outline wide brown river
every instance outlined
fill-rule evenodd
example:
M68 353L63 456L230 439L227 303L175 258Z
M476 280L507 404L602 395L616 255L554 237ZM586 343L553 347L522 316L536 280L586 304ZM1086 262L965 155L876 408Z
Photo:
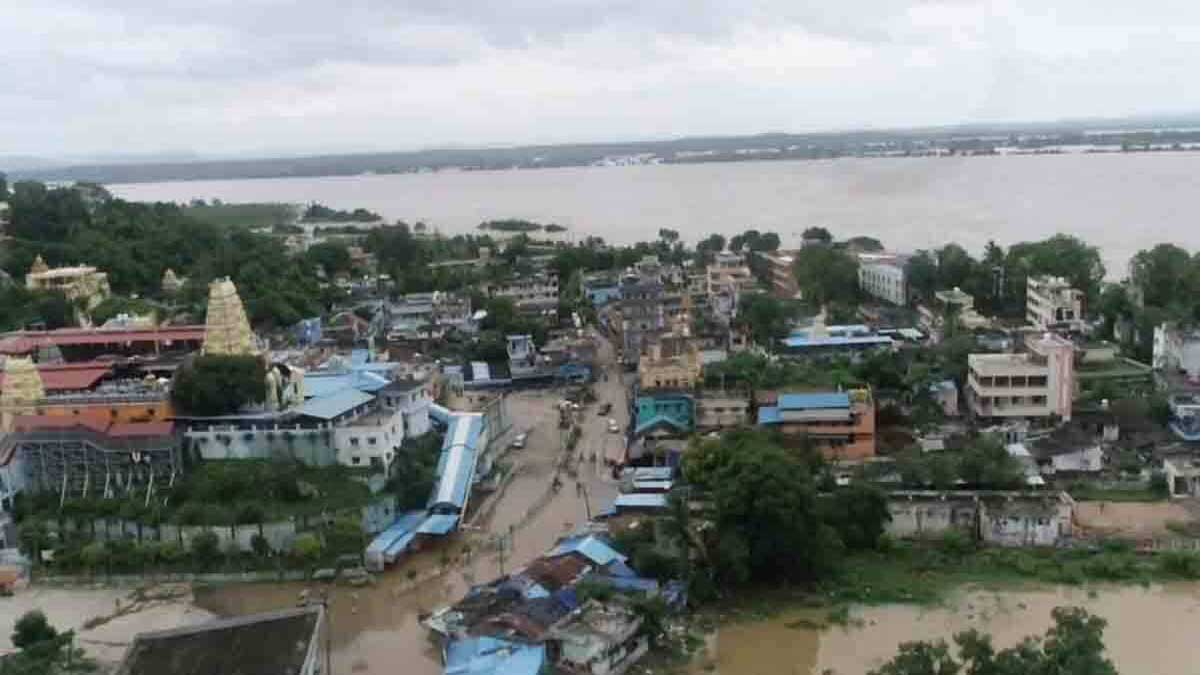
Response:
M366 207L391 220L424 221L448 233L471 232L483 220L515 217L566 225L575 236L599 235L614 243L630 243L654 237L659 228L674 228L692 242L712 232L733 234L750 227L776 231L789 246L807 226L828 226L837 236L874 235L896 249L914 249L958 241L977 254L990 238L1002 244L1040 239L1061 231L1078 235L1101 248L1111 276L1123 277L1129 256L1155 242L1172 241L1193 249L1200 248L1200 228L1194 227L1194 197L1200 193L1200 153L1176 153L785 161L416 174L153 183L109 186L114 192L129 199L178 201L219 198L228 202L271 201L302 203L317 201L338 208Z
M1075 587L998 593L978 591L961 593L944 607L928 608L906 605L892 605L857 609L851 613L851 626L819 630L807 627L821 616L810 611L785 612L768 620L737 623L723 626L708 641L706 654L698 660L693 672L723 675L806 675L815 674L862 675L894 655L901 642L943 638L949 642L953 634L973 627L992 635L996 647L1010 646L1029 634L1041 635L1051 625L1051 609L1063 605L1081 606L1109 621L1104 635L1109 656L1123 675L1192 675L1200 671L1196 635L1200 625L1200 583L1144 587L1127 586L1102 588L1093 594Z

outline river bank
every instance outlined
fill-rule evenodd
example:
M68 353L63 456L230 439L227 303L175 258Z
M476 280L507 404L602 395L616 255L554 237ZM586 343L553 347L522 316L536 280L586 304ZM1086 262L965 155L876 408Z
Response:
M782 610L768 618L730 618L706 636L705 645L688 665L674 670L679 673L721 675L862 675L894 656L901 642L952 638L955 633L974 628L992 635L997 648L1007 647L1030 635L1041 635L1051 624L1051 610L1059 606L1079 606L1109 621L1104 637L1110 656L1120 672L1183 675L1194 672L1194 623L1200 610L1200 582L1178 582L1152 585L1104 585L1092 587L1045 586L1000 590L968 586L953 591L938 605L907 604L855 605L845 614L837 613L831 619L829 610L803 607Z

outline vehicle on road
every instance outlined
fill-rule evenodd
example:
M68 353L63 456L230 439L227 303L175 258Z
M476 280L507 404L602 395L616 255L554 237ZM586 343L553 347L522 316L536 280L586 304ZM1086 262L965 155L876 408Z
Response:
M520 433L515 437L511 443L511 447L517 449L523 449L526 443L528 435L527 433Z
M608 431L614 433L620 433L620 428L616 420L611 417L608 421Z
M606 402L601 405L598 412L599 416L603 417L608 415L612 409L612 402Z

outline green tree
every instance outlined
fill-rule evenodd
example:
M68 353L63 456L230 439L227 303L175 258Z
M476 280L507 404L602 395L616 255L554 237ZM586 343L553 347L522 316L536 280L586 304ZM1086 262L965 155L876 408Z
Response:
M816 503L817 493L810 462L814 458L805 459L776 445L762 431L733 431L721 439L702 442L685 457L684 474L688 481L705 495L711 506L714 525L707 547L716 579L724 585L791 580L799 581L816 579L830 570L842 547L835 530L821 519Z
M192 555L196 561L201 567L206 569L220 557L220 541L217 535L213 531L206 530L192 537L190 545Z
M319 266L330 277L340 272L348 272L351 268L351 259L348 248L343 244L338 242L329 241L313 244L305 253L304 257L309 266Z
M236 412L244 405L266 401L266 374L264 362L256 356L203 355L196 358L176 371L172 388L172 399L180 410L193 415L212 416Z
M876 486L862 481L855 481L848 487L836 490L831 497L824 499L821 503L823 510L823 519L836 530L845 546L852 550L869 550L877 548L891 518L885 493Z
M840 250L825 246L809 246L803 248L796 254L793 268L799 286L805 300L822 305L835 302L856 303L858 298L858 262L856 258Z
M313 533L306 533L298 536L293 542L291 551L293 556L304 565L310 566L316 563L320 558L323 552L323 548L319 539Z
M1117 675L1116 668L1105 655L1103 632L1107 622L1078 607L1057 607L1052 612L1054 624L1042 638L1027 637L1015 646L998 651L992 646L990 637L973 629L957 634L954 639L958 653L957 659L951 654L949 645L943 640L932 642L911 642L902 644L896 656L879 668L871 671L871 675L955 675L961 672L967 675Z
M1200 265L1187 251L1173 244L1160 244L1150 249L1139 251L1130 262L1130 282L1140 295L1144 305L1153 307L1166 308L1177 304L1182 297L1195 297L1200 288Z
M881 252L885 248L879 239L873 237L860 235L849 238L844 242L847 247L856 250L864 252Z
M958 475L969 486L992 489L1012 489L1021 487L1024 483L1022 470L1018 461L1009 454L1003 444L998 438L989 435L980 437L960 452L958 460Z
M927 301L931 300L938 289L938 272L937 261L933 254L925 250L920 250L908 259L905 266L906 278L913 295L918 298Z
M30 610L18 618L14 626L14 631L11 635L11 641L14 647L22 650L37 644L55 639L58 635L58 631L50 625L44 613L40 610Z
M790 320L796 315L796 308L794 304L763 293L743 294L738 301L738 312L734 324L749 330L751 337L757 345L773 352L778 339L786 337Z
M832 235L829 230L823 227L816 226L805 229L802 234L803 240L807 242L814 242L822 244L828 244L832 243L833 239Z

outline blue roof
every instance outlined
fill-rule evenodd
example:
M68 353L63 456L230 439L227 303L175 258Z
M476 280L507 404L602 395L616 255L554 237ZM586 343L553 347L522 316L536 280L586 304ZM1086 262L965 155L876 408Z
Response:
M616 560L604 567L605 571L608 575L616 577L633 578L638 577L637 573L622 560Z
M449 423L452 412L440 404L432 403L429 407L429 413L430 417L444 425Z
M659 585L657 581L653 579L644 578L632 576L593 575L588 577L589 580L606 585L621 591L633 591L651 594L657 593L659 589Z
M893 345L893 339L883 336L866 336L864 337L831 337L821 338L789 337L782 340L788 348L803 348L825 346L848 346L871 345Z
M385 549L384 554L384 558L393 560L401 553L406 550L415 538L417 532L407 532Z
M373 372L364 370L351 372L331 372L323 373L319 371L307 373L304 380L305 395L311 399L318 398L324 398L348 389L353 389L364 392L373 393L385 387L390 381L386 376Z
M782 410L803 410L848 408L850 404L849 394L842 392L833 392L831 393L799 394L784 394L779 396L778 407Z
M573 553L582 555L598 566L605 566L615 561L625 562L626 557L612 548L608 542L595 535L579 535L563 539L546 557L556 557Z
M364 404L374 400L374 396L367 394L356 389L345 389L326 397L312 399L295 408L295 412L307 416L325 420L333 419L350 411Z
M758 409L758 424L775 424L783 422L780 413L779 408L774 406L763 406Z
M633 470L633 476L635 481L640 480L671 480L673 476L673 469L670 467L635 467Z
M664 509L667 507L667 495L659 493L630 493L619 495L614 502L614 509L619 510L623 508L628 509L641 508Z
M484 428L483 415L472 413L454 413L449 416L449 421L437 469L438 481L429 500L429 507L444 506L460 511L465 507L474 475Z
M546 665L546 650L544 645L531 645L489 637L473 637L453 640L447 645L445 660L445 675L538 675Z
M422 534L445 535L454 529L458 521L458 516L451 514L435 514L427 517L417 529L417 533Z
M367 363L370 355L369 349L353 349L351 352L351 362L352 366L359 366Z
M681 432L685 432L689 431L688 425L681 423L673 417L666 415L660 414L638 424L635 430L635 434L640 434L654 427L664 423L669 425Z
M367 553L382 553L388 550L400 539L406 535L412 533L424 520L427 515L426 511L411 511L401 515L387 528L373 539L367 549Z

